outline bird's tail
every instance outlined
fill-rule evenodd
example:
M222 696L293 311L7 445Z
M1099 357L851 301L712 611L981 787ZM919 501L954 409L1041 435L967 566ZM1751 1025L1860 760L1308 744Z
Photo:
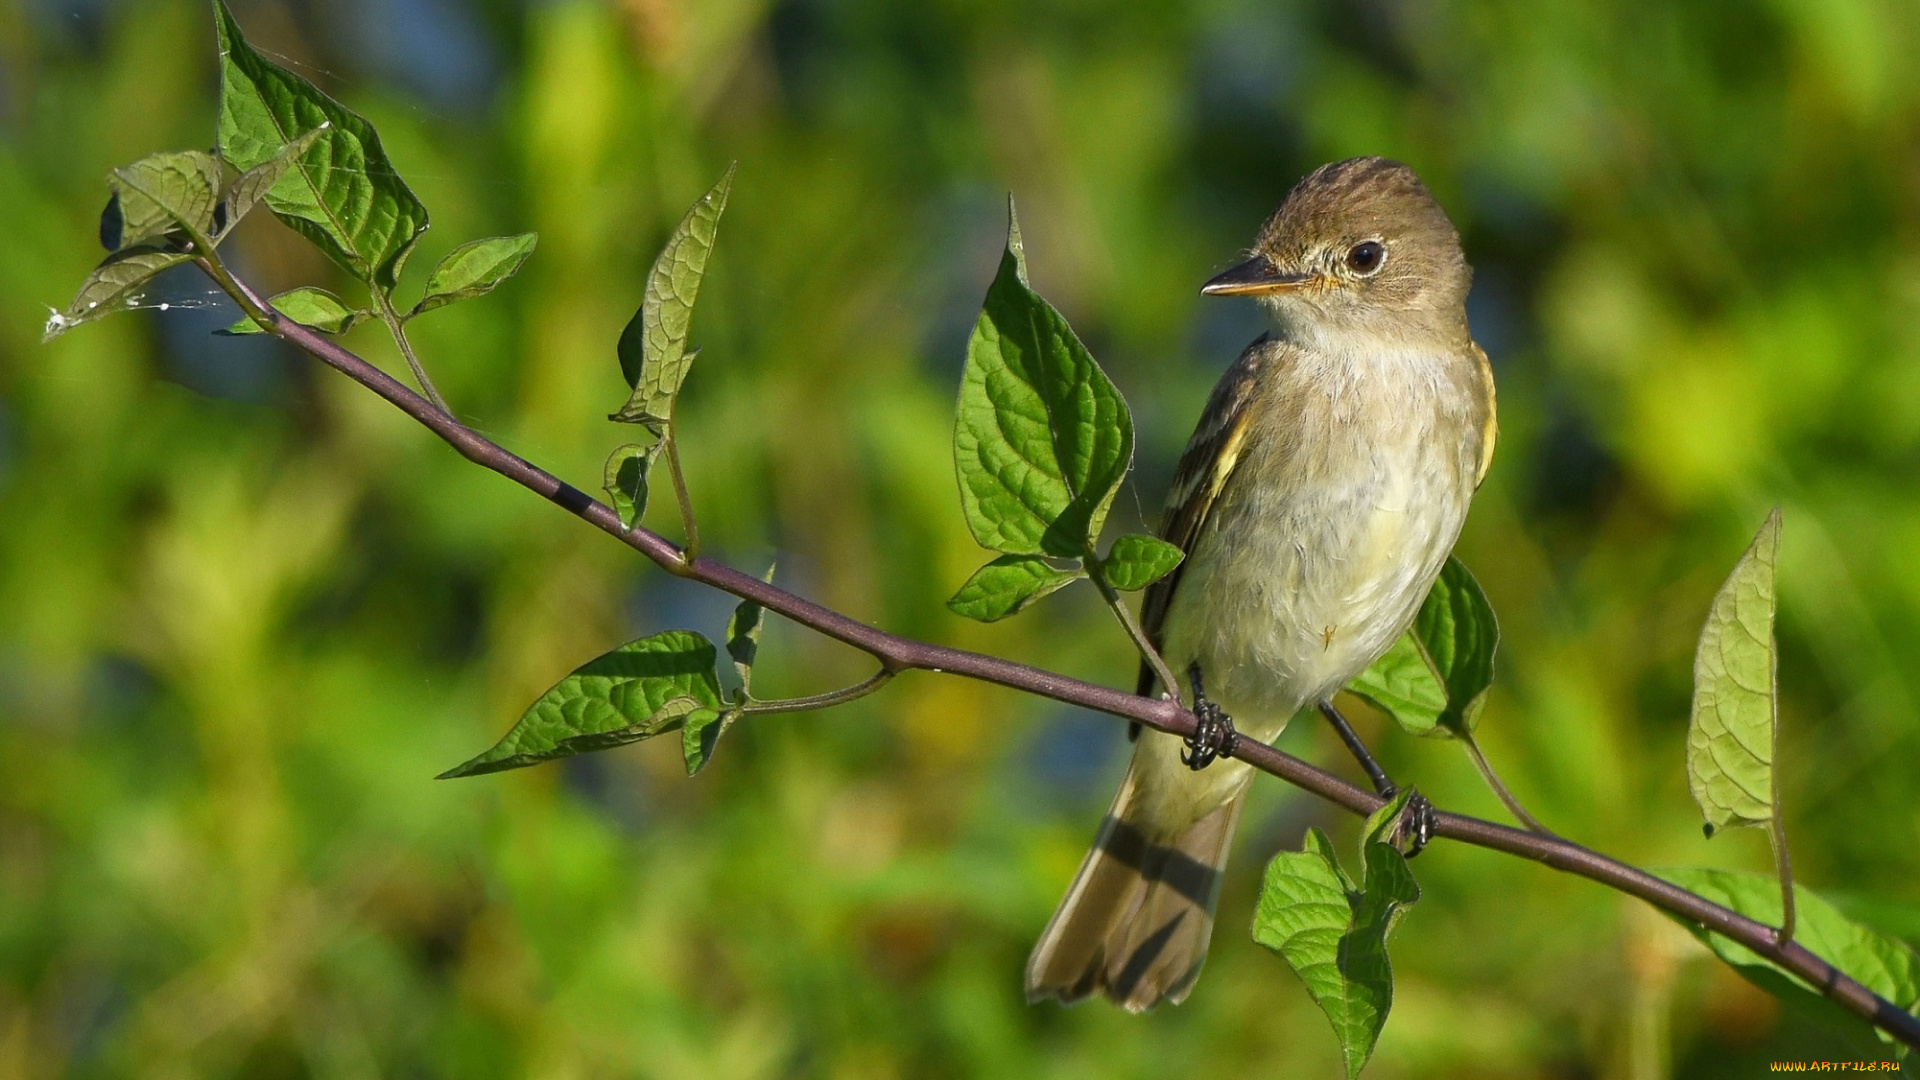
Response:
M1170 836L1157 834L1137 813L1135 762L1073 882L1031 954L1026 973L1026 995L1031 1002L1054 996L1068 1004L1099 991L1131 1012L1143 1012L1164 1000L1180 1003L1198 976L1208 950L1220 881L1245 792L1244 782L1216 809Z

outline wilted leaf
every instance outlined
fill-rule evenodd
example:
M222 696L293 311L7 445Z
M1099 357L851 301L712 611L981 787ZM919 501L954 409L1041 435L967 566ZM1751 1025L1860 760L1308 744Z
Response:
M1127 534L1115 540L1100 567L1107 583L1121 591L1133 591L1145 588L1172 571L1184 559L1184 554L1178 547L1154 537L1138 534Z
M243 171L273 160L296 137L326 126L316 141L270 189L265 198L270 210L360 280L385 293L393 288L404 260L429 222L426 210L391 165L371 124L303 79L265 59L247 43L225 2L214 0L222 66L220 145L224 158Z
M1694 666L1695 686L1688 736L1689 786L1706 819L1708 832L1729 825L1771 825L1774 805L1773 764L1777 730L1774 571L1781 515L1775 508L1714 599L1699 640Z
M285 145L271 158L243 172L226 190L222 200L222 220L216 221L215 226L220 234L227 234L257 204L322 136L331 124L324 122L319 127L301 135Z
M1005 553L1081 557L1099 533L1113 498L1130 464L1133 447L1133 422L1124 400L1063 317L1025 284L1016 223L1010 212L1009 244L970 340L959 401L954 447L964 513L973 537L984 547Z
M163 271L189 261L193 256L189 253L161 250L153 248L131 248L116 253L99 264L82 285L75 299L66 311L51 314L45 325L42 342L59 336L74 327L135 305L139 296L151 278Z
M1795 941L1885 999L1910 1012L1920 1012L1920 957L1903 941L1875 932L1848 919L1819 895L1795 885ZM1740 944L1684 919L1675 919L1744 977L1794 1008L1844 1030L1860 1034L1869 1033L1892 1045L1892 1037L1826 999L1814 988ZM1777 925L1782 917L1782 894L1779 880L1774 876L1740 871L1666 867L1655 871L1659 877L1764 924Z
M983 622L996 621L1019 612L1036 600L1085 575L1083 570L1057 570L1040 557L1023 555L1006 555L995 559L978 570L948 602L948 607L957 614Z
M215 210L224 178L219 160L202 150L158 153L115 170L109 181L112 193L100 221L100 240L112 252L154 243L190 228L205 236L214 232Z
M630 529L639 523L645 512L649 494L649 476L651 467L661 448L658 442L650 445L628 444L616 448L607 460L604 471L604 487L623 523Z
M462 777L504 770L632 742L670 731L704 713L718 714L722 708L714 665L717 651L709 640L691 631L669 631L629 643L582 666L539 698L493 749L445 773L442 778Z
M472 241L459 247L445 257L432 272L425 287L425 295L407 316L409 318L455 302L485 294L514 275L532 253L537 242L537 234L530 233Z
M1405 729L1415 734L1470 735L1494 676L1494 660L1499 638L1497 620L1479 584L1463 564L1449 556L1407 634L1348 686L1349 690L1393 716Z
M327 333L343 333L371 313L363 309L350 308L338 297L326 290L315 287L302 287L272 297L268 303L277 311L299 323ZM243 318L219 333L235 336L267 332L250 318Z
M1418 900L1420 892L1400 852L1372 837L1386 825L1370 828L1363 854L1364 888L1358 889L1340 867L1327 838L1318 828L1310 828L1302 852L1282 852L1268 864L1252 930L1255 941L1283 955L1327 1016L1340 1042L1348 1077L1356 1077L1369 1059L1392 1004L1392 974L1385 940L1407 906Z
M657 432L671 418L673 403L694 357L686 348L694 306L730 190L735 168L731 164L725 174L683 217L650 269L642 305L621 335L617 349L623 373L633 392L629 400L611 419L622 422L644 423Z

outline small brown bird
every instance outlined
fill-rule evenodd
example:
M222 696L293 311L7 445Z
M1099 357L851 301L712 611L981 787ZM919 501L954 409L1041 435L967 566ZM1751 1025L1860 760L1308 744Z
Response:
M1368 156L1326 165L1302 180L1260 230L1251 258L1207 282L1204 295L1256 296L1272 316L1272 330L1251 344L1217 384L1178 466L1160 533L1188 554L1183 564L1144 596L1142 623L1173 673L1204 682L1204 699L1237 719L1242 735L1271 743L1300 708L1327 701L1406 631L1455 542L1495 444L1495 396L1489 362L1470 336L1465 308L1471 273L1450 220L1411 168ZM1131 765L1091 850L1029 959L1027 997L1073 1002L1097 990L1133 1012L1184 999L1205 961L1221 876L1252 769L1232 759L1202 771L1188 765L1178 738L1148 730L1139 739ZM1152 693L1157 681L1143 664L1139 692Z

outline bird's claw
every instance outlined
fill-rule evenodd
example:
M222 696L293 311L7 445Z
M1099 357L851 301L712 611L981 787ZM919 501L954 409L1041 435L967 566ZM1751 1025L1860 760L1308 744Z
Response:
M1193 689L1193 711L1197 722L1194 732L1186 738L1180 760L1191 769L1197 771L1205 768L1219 757L1232 757L1237 747L1239 737L1230 717L1216 704L1205 697L1200 669L1197 663L1190 667L1189 674Z
M1389 842L1409 859L1418 855L1433 837L1437 824L1437 811L1431 802L1415 789L1409 796L1389 836Z

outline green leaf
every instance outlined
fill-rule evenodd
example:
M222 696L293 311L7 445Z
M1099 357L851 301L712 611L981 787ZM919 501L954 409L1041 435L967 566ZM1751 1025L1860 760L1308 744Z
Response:
M995 559L978 570L948 602L948 607L957 614L983 622L997 621L1022 611L1033 602L1085 575L1084 570L1058 570L1039 557L1023 555L1006 555Z
M529 233L473 241L456 248L437 265L429 277L423 297L407 315L411 318L428 311L489 292L518 272L537 244L537 234Z
M657 433L671 418L674 400L697 352L686 349L693 309L731 188L735 167L731 164L725 174L683 217L650 269L642 304L621 335L617 349L623 373L633 392L629 400L611 419L621 422L646 424Z
M309 131L283 146L272 158L243 172L226 190L222 202L222 220L216 221L216 228L223 237L256 205L324 134L331 122L323 122L319 127Z
M326 290L315 287L301 287L275 296L268 301L272 307L293 320L320 331L336 334L343 333L361 320L372 315L368 310L350 308L340 298ZM263 329L250 318L244 318L217 333L230 336L264 333Z
M960 395L954 446L964 514L973 536L982 546L1002 553L1082 557L1098 535L1114 496L1129 467L1133 448L1133 422L1124 400L1061 315L1026 285L1017 224L1010 207L1009 244L970 340Z
M1282 852L1268 864L1252 932L1257 942L1283 955L1328 1018L1340 1043L1349 1079L1357 1076L1369 1059L1392 1004L1392 974L1385 941L1405 908L1419 898L1419 889L1399 851L1384 842L1368 842L1364 850L1364 889L1357 889L1341 867L1324 832L1310 828L1302 852Z
M1499 638L1498 622L1476 578L1456 559L1449 556L1407 634L1346 688L1394 717L1406 731L1416 734L1466 735L1472 732L1494 677L1494 660Z
M1771 825L1774 806L1773 764L1777 733L1775 615L1775 564L1781 516L1775 508L1714 599L1699 640L1694 667L1695 686L1688 735L1688 784L1706 819L1707 832L1730 825Z
M1485 696L1494 679L1494 660L1499 638L1497 620L1477 580L1466 567L1450 555L1416 618L1413 632L1447 691L1448 705L1438 720L1439 728L1455 734L1470 733L1485 702Z
M743 709L735 705L718 714L707 711L689 717L682 729L682 748L688 776L697 775L712 759L720 739L743 714Z
M298 76L268 61L248 44L224 1L215 0L215 16L223 65L219 144L224 157L244 172L273 159L298 135L325 127L318 139L269 190L264 198L270 210L354 276L384 294L393 289L404 261L428 223L427 211L392 167L371 124Z
M737 605L728 625L726 647L741 680L742 700L749 696L752 668L757 656L757 651L764 621L764 607L754 600L744 600ZM770 565L763 579L771 584L775 568Z
M1108 584L1121 591L1132 591L1146 588L1172 571L1186 557L1178 547L1157 538L1140 534L1126 534L1115 540L1100 567L1101 572Z
M191 230L204 237L214 233L215 212L224 178L220 162L213 155L200 151L157 153L115 170L109 181L112 193L100 221L100 240L110 253L154 243Z
M1795 885L1796 926L1794 940L1885 999L1910 1012L1920 1012L1920 958L1906 943L1855 923L1819 895ZM1847 1031L1870 1034L1891 1045L1893 1038L1826 999L1818 990L1742 945L1684 919L1675 919L1744 977L1793 1008ZM1740 871L1690 868L1662 868L1654 871L1659 877L1767 925L1777 925L1783 916L1780 881L1774 876Z
M647 506L650 470L663 445L657 442L651 445L627 444L616 448L607 460L604 472L604 487L624 525L630 529L639 524Z
M511 769L644 739L721 712L713 643L691 631L669 631L629 643L587 663L542 695L502 740L490 750L441 775L448 779Z
M1411 630L1397 639L1391 648L1345 688L1390 715L1407 731L1421 735L1432 734L1447 705L1446 691L1413 634Z
M51 314L44 327L42 342L49 341L77 326L114 312L136 307L140 295L149 280L159 273L191 260L192 254L144 247L127 249L116 253L100 263L84 282L74 300L65 311Z

